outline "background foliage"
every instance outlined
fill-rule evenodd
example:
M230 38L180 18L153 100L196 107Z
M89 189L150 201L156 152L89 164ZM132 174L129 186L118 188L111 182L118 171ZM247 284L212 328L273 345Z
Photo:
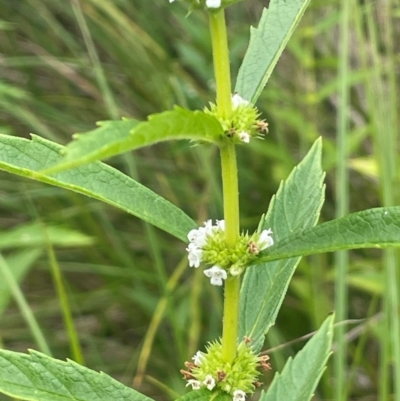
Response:
M106 204L60 189L0 172L0 248L10 269L15 270L27 303L16 303L0 281L0 342L5 348L25 352L26 348L48 349L61 360L71 355L50 268L52 245L63 274L87 366L104 371L126 384L132 384L151 397L165 399L184 389L178 369L206 341L216 337L220 329L221 302L219 289L209 287L200 272L187 269L184 248L176 239ZM73 133L93 130L95 121L128 117L142 120L148 114L170 109L174 104L195 109L206 105L213 90L211 48L205 14L196 13L185 19L183 9L166 1L130 0L71 0L59 2L51 0L0 0L0 132L25 137L31 132L65 145ZM339 30L342 3L338 0L313 0L257 104L270 125L270 133L263 142L253 141L249 148L239 148L242 227L252 232L278 186L319 135L323 136L327 191L321 222L335 217L337 197L349 195L351 212L390 203L399 204L400 184L396 157L398 149L398 66L400 1L352 0L348 44L350 64L342 81L350 91L348 139L350 182L347 194L338 193L335 173L337 165L336 138L338 109L344 100L338 92ZM348 315L352 320L346 327L349 399L373 399L390 380L384 381L386 371L376 367L391 339L382 322L382 312L387 300L387 258L378 250L360 250L349 253L349 272L342 280L349 286ZM121 157L108 161L186 211L195 221L223 217L217 150L207 145L192 147L186 142L161 144ZM276 325L268 333L265 349L269 349L274 370L281 370L286 360L304 344L289 342L318 328L333 308L338 278L334 256L330 254L303 259L295 274ZM248 42L249 24L256 24L267 1L247 1L228 9L233 77L235 77ZM327 370L316 396L317 400L331 399L334 385L332 369ZM40 342L34 328L29 322L29 311L34 313L44 337ZM272 373L266 373L266 382L272 381ZM161 378L168 388L156 381Z

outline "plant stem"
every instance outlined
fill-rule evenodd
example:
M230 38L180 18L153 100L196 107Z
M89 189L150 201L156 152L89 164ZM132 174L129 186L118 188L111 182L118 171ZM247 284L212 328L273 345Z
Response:
M220 148L223 191L224 214L225 224L226 240L228 245L234 245L239 237L239 210L238 187L237 170L235 146L236 145L230 144Z
M232 110L231 91L230 65L229 60L229 51L228 47L226 26L224 10L222 9L216 12L210 12L210 30L212 43L214 66L214 70L216 85L217 104L222 118L228 118Z
M210 12L210 29L212 41L217 103L219 113L221 118L229 118L232 111L231 88L229 54L224 10L222 9L216 12ZM225 227L227 246L233 245L239 237L239 209L237 168L235 146L234 144L221 145L221 162L223 190ZM239 308L240 280L238 277L229 277L225 284L224 301L223 334L222 337L222 358L230 364L236 356Z
M237 170L235 148L233 144L221 148L221 159L224 205L224 212L226 239L228 245L235 243L239 236L239 212L238 189ZM240 281L240 277L231 277L225 282L224 303L223 332L222 341L222 358L231 364L236 355L238 329L239 309Z

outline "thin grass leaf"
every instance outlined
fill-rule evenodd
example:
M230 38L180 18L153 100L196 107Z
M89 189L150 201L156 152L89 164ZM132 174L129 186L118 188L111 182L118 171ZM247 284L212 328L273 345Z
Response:
M258 28L251 27L251 33L249 46L238 74L235 90L245 99L254 104L260 95L287 43L303 15L310 0L272 0L268 9L264 9Z
M21 283L25 276L32 267L36 261L42 253L42 250L37 248L33 248L29 249L24 249L7 256L5 260L16 283ZM2 272L0 272L0 318L7 306L11 298L11 290Z
M51 355L51 350L43 332L25 296L21 289L18 281L22 278L12 272L7 260L0 254L0 275L6 284L7 290L11 293L14 300L18 306L25 321L30 330L31 334L40 350L46 354ZM0 363L0 378L3 373L2 368Z
M0 392L19 399L33 401L111 401L151 401L151 399L140 393L123 385L104 373L99 373L82 366L70 360L65 362L54 359L35 351L30 351L30 355L3 350L0 350Z
M186 235L191 229L196 227L195 222L181 210L166 200L134 180L111 167L99 162L94 163L51 176L44 175L38 172L46 169L50 166L58 163L61 159L60 152L63 148L59 145L34 135L31 141L22 138L0 135L0 169L22 176L71 190L102 201L117 207L146 221L186 242Z
M48 240L53 246L62 247L71 247L88 246L94 244L94 238L89 237L84 234L66 227L47 225L42 227L40 223L34 223L24 224L11 229L4 232L0 233L0 250L21 247L31 247L46 246ZM46 230L47 237L44 236L44 230Z

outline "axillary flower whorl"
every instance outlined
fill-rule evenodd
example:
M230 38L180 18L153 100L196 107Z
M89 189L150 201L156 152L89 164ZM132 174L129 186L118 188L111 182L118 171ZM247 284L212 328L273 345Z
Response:
M256 137L261 138L264 134L268 133L268 123L264 120L259 119L260 114L257 108L247 100L243 99L238 93L232 95L232 110L229 116L222 116L216 104L210 102L209 107L204 109L205 113L212 115L218 119L223 129L224 134L223 141L230 141L237 144L244 143L249 143L252 138Z
M239 344L236 357L232 363L227 363L222 360L222 346L219 341L215 341L208 344L206 353L198 351L191 360L194 362L185 362L186 370L180 370L187 382L187 386L191 386L194 391L202 388L206 388L211 391L222 391L231 395L233 401L244 401L247 394L251 394L262 384L257 380L260 374L259 370L267 370L271 369L268 356L260 356L254 354L248 342L244 341Z
M188 253L189 267L198 268L202 262L213 267L204 270L204 274L209 278L212 285L222 286L224 280L226 280L231 276L238 276L255 260L261 251L273 245L272 230L268 229L260 232L256 231L253 235L245 234L241 234L238 240L233 246L226 243L225 232L225 224L224 220L216 220L215 225L211 220L207 220L204 225L196 229L191 230L188 234L189 245L186 249Z

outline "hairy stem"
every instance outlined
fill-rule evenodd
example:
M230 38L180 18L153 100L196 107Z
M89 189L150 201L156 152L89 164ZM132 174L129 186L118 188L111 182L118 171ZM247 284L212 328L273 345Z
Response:
M212 43L217 96L217 105L221 118L229 118L232 111L231 88L229 54L224 10L220 10L216 12L210 12L210 27ZM225 226L227 245L233 245L239 237L239 209L237 168L235 146L233 143L220 146L223 189ZM238 328L240 281L239 277L229 277L225 284L224 301L223 334L222 337L222 358L230 364L236 356Z
M231 93L231 86L230 69L228 44L224 10L222 9L216 12L210 12L210 28L212 44L214 65L214 71L216 84L217 100L217 104L222 118L228 118L232 110Z
M229 145L221 149L221 160L223 187L225 229L227 242L229 244L234 244L239 236L239 210L237 173L235 149L234 145ZM240 281L240 277L229 277L225 284L224 301L223 334L222 339L222 358L228 362L232 362L236 355L238 329L239 307Z

